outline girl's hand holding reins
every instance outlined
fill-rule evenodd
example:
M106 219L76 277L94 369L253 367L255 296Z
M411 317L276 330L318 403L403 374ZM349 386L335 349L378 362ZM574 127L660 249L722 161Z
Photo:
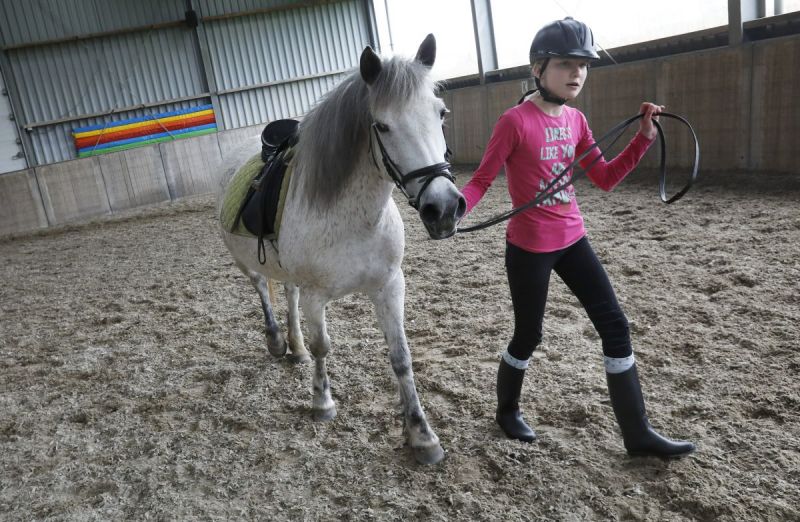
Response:
M644 114L644 117L641 119L639 131L645 138L652 141L657 135L657 130L653 123L653 119L658 122L658 114L663 111L666 107L647 102L643 102L640 108L640 114Z

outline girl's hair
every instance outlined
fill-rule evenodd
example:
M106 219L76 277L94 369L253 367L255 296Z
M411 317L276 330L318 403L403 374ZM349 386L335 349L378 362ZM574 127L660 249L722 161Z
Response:
M537 66L540 67L545 63L546 59L543 58L535 60L531 65L532 70L533 69L537 68Z

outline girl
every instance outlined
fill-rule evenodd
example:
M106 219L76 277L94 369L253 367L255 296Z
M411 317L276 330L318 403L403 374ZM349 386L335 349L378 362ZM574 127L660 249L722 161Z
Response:
M507 227L506 265L515 318L514 334L500 363L497 379L497 422L508 437L526 442L534 441L536 435L523 419L518 405L524 374L533 351L542 339L542 323L551 271L555 271L580 301L601 338L610 397L628 454L679 457L691 453L696 448L691 442L671 441L654 431L647 418L632 350L627 320L619 305L606 273L587 239L582 217L577 205L573 186L568 186L538 206L514 216ZM480 166L463 190L469 211L476 205L494 180L501 165L505 166L509 192L515 207L530 201L578 155L594 143L587 121L581 111L563 104L577 97L586 81L589 63L598 59L591 30L584 24L569 17L544 26L535 36L530 51L532 71L538 90L501 116L495 127ZM600 159L587 173L588 178L601 189L610 191L636 166L656 136L657 131L651 119L664 108L650 103L643 103L639 111L644 114L638 131L624 151L610 162ZM601 153L595 149L580 164L588 165Z

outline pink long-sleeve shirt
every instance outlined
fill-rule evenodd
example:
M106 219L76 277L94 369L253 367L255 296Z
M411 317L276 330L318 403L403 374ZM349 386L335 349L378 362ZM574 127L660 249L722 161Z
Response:
M514 207L526 204L539 194L567 165L594 143L586 118L578 109L564 106L561 115L556 117L547 114L531 101L526 101L507 110L497 122L480 165L462 191L467 203L468 212L478 203L498 175L500 167L505 165L509 193ZM574 186L570 185L539 205L511 217L506 232L507 241L529 252L550 252L565 248L581 239L587 233L575 196ZM652 142L638 132L626 148L609 163L602 158L586 173L590 181L603 190L610 191L636 166ZM585 168L601 153L596 148L579 163ZM572 177L571 172L562 180L566 182Z

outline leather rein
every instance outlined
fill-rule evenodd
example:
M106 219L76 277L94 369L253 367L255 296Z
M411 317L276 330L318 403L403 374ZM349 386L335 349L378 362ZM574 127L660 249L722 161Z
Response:
M582 175L590 171L596 162L603 157L606 151L613 146L631 124L645 115L639 114L618 124L577 157L532 200L525 204L473 226L458 228L457 233L471 232L484 229L509 219L515 215L528 209L537 206L547 199L571 185ZM661 112L656 116L674 119L686 125L694 141L694 162L691 173L684 187L671 197L667 197L666 190L666 142L663 130L659 122L654 119L653 122L656 128L660 146L660 174L659 189L661 201L668 205L677 201L687 193L697 178L700 156L699 142L696 133L688 121L681 116L665 112ZM561 182L590 152L612 137L613 139L588 166L577 172L563 184Z

